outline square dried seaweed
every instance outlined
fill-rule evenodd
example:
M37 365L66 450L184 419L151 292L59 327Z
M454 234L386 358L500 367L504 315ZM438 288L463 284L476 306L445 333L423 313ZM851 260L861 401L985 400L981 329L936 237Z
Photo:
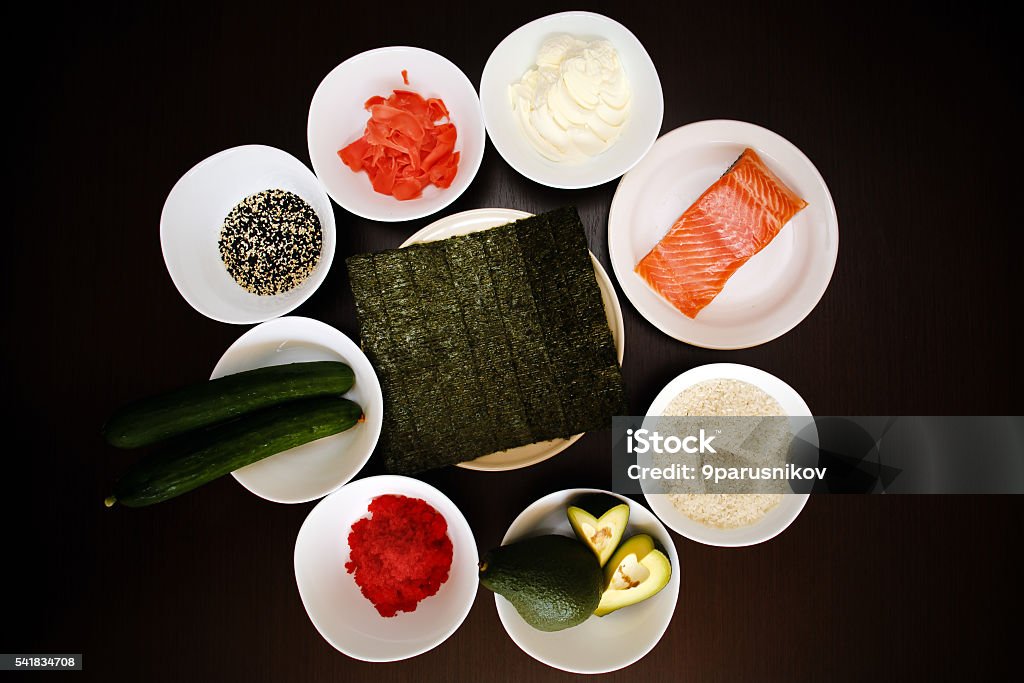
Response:
M552 430L564 433L567 428L561 406L556 377L544 340L541 318L527 275L528 259L522 252L515 231L507 225L472 235L483 243L487 254L487 262L497 296L497 310L502 318L513 361L511 380L514 380L531 437L527 443L545 440Z
M481 401L487 408L495 439L499 444L531 441L531 432L520 394L516 366L516 353L507 333L505 321L499 305L499 293L489 268L479 267L487 258L483 240L474 239L448 240L446 253L453 280L462 284L457 290L476 371L481 384Z
M543 221L517 223L520 243L525 251L543 256L530 260L534 265L530 272L532 288L546 301L545 312L549 318L544 325L548 349L557 360L555 366L561 370L559 380L562 391L563 407L570 421L582 431L607 426L603 416L626 413L626 407L616 350L612 341L581 222L575 208L568 207L539 216ZM542 267L542 262L559 259L563 266L552 273Z
M384 393L385 409L381 448L389 472L412 473L470 459L496 451L609 426L610 416L628 412L617 358L579 217L572 207L475 233L398 250L353 256L347 261L356 304L363 347L378 373Z

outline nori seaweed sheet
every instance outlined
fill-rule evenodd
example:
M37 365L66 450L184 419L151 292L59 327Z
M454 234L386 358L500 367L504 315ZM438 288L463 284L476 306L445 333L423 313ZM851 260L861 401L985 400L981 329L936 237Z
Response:
M378 374L384 394L385 411L380 446L388 472L409 474L468 460L497 451L610 426L610 416L628 414L621 373L579 215L573 206L468 235L382 252L352 256L346 261L356 304L362 346Z

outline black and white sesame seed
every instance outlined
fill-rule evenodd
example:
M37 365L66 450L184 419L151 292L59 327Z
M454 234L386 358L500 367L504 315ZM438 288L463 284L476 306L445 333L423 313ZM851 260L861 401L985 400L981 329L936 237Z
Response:
M221 229L218 245L222 260L228 272L238 284L250 292L260 295L275 295L291 290L306 280L318 264L322 249L322 228L315 210L299 196L286 190L271 189L248 196L234 207L226 218Z

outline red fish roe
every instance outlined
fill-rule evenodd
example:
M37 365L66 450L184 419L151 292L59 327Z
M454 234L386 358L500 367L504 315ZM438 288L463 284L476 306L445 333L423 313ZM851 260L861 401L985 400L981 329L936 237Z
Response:
M447 581L453 555L452 544L447 534L447 523L443 516L423 500L399 495L385 495L373 499L368 509L372 516L360 519L354 523L349 534L350 559L345 566L348 573L352 573L362 593L375 607L382 617L393 617L400 611L413 612L420 601L437 593L441 585Z

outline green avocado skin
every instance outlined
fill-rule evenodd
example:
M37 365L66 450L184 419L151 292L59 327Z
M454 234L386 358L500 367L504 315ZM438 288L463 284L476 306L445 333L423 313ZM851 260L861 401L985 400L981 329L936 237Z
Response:
M484 586L508 599L527 623L540 631L556 631L578 625L591 616L600 602L604 586L603 572L593 553L576 539L558 535L545 535L531 538L495 549L486 554L481 564L480 581Z

